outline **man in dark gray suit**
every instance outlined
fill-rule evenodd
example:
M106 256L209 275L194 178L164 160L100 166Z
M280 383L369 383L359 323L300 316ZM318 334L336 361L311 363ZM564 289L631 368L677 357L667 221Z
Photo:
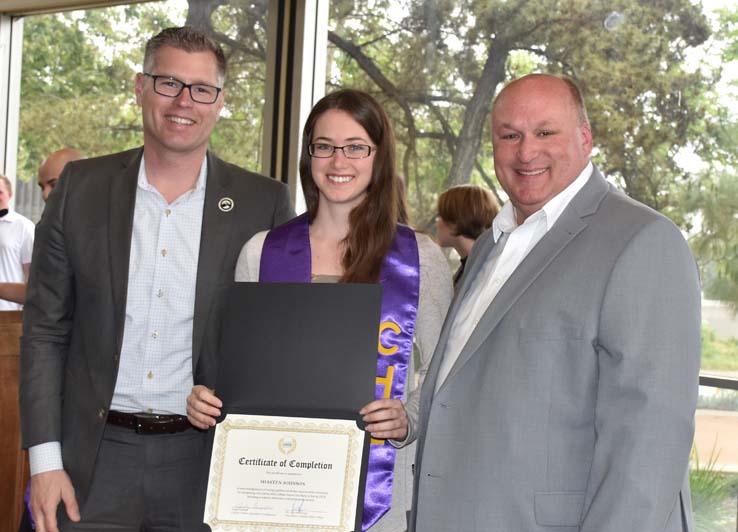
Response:
M571 81L539 73L512 82L500 92L491 111L495 172L510 199L473 249L456 297L453 301L421 393L412 530L419 532L625 532L678 532L692 530L688 461L693 436L700 353L700 290L695 262L680 231L665 217L615 190L590 161L592 136L581 93Z
M38 228L25 310L21 355L21 384L20 397L23 443L30 451L32 482L31 506L40 532L63 530L198 530L202 528L205 435L191 427L184 416L186 397L194 382L212 386L216 368L217 330L225 292L232 282L235 262L243 243L257 232L279 224L293 216L286 186L223 162L208 152L208 142L224 103L225 56L219 46L201 32L186 27L166 29L147 43L143 73L137 74L135 91L143 115L144 147L104 157L72 162L66 167L50 198Z

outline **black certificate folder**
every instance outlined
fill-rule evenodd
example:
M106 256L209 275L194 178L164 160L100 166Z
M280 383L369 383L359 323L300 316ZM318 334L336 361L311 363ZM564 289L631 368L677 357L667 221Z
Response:
M361 525L370 440L359 420L358 410L374 398L381 299L380 285L350 284L234 283L227 299L222 321L216 394L223 401L222 417L213 434L204 521L214 532L245 531L303 532L307 530L361 531Z
M224 412L355 418L360 408L374 399L378 334L381 303L381 286L368 284L234 283L227 300L222 322L216 395L224 402Z

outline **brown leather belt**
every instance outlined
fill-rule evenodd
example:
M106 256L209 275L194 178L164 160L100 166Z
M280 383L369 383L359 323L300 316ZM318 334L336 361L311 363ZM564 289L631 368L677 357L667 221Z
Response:
M153 434L176 433L193 428L185 416L177 415L162 415L146 413L125 413L111 410L108 415L107 422L114 425L131 429L140 434Z

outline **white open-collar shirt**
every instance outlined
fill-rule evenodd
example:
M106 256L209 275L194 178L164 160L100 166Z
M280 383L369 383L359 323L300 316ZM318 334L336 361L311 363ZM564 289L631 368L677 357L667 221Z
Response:
M493 248L468 290L464 295L451 328L436 382L437 391L447 377L472 333L499 291L523 260L555 223L574 197L588 181L593 172L593 164L589 162L577 178L558 194L552 198L538 211L526 218L522 224L517 224L516 211L511 202L507 202L493 221L492 228L494 240L501 245Z

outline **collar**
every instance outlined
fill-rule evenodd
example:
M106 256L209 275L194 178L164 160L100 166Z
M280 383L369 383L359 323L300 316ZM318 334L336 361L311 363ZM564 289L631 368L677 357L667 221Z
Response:
M6 215L2 217L0 217L0 222L11 223L17 220L19 216L16 212L8 208L8 211Z
M137 184L142 189L160 194L153 185L150 184L145 169L145 159L143 154L142 154L139 168ZM193 189L190 190L198 191L205 188L207 177L207 155L203 159L197 181Z
M593 165L590 160L577 178L558 194L549 200L541 209L530 216L521 224L535 223L543 217L546 224L546 232L551 228L574 197L584 186L590 178L593 172ZM496 243L503 233L510 233L518 227L515 208L509 200L503 206L499 214L494 218L492 226L493 232L493 237Z

